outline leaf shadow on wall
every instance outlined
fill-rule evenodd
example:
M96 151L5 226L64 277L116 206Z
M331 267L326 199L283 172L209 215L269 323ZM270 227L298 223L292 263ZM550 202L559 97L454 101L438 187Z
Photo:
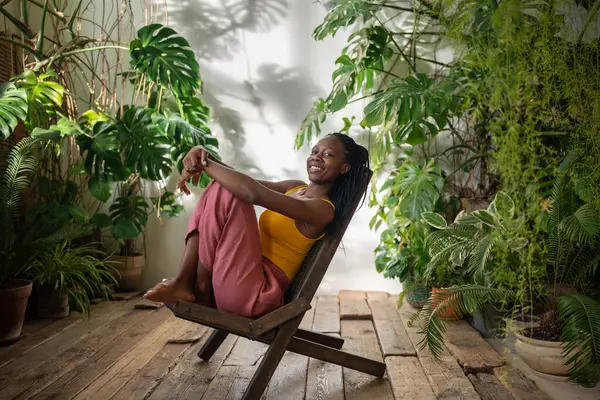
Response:
M187 39L199 58L208 61L215 60L225 60L233 56L239 51L243 51L239 31L246 31L260 33L268 32L276 26L286 17L288 6L287 0L225 0L212 4L204 0L190 0L176 1L172 0L168 2L169 23Z

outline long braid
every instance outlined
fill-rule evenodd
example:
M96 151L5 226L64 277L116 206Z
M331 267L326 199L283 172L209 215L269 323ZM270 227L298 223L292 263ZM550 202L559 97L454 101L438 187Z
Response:
M336 211L334 219L327 228L328 233L332 234L336 234L348 210L347 209L361 183L362 183L369 168L369 154L366 148L356 143L350 136L340 133L332 133L326 136L332 136L337 138L343 145L345 152L346 162L350 164L350 170L345 174L341 175L334 184L330 197L336 208ZM363 202L366 195L366 191L362 198Z

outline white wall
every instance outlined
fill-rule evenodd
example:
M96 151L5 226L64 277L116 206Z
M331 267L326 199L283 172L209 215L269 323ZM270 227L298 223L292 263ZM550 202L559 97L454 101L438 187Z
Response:
M186 37L197 52L204 81L206 99L215 111L214 131L221 140L221 152L225 161L256 178L279 180L293 178L306 179L305 167L306 149L297 152L293 148L296 131L315 99L328 93L335 61L345 43L346 36L341 33L322 42L315 42L311 36L313 29L322 21L326 11L319 3L309 1L274 0L238 2L238 7L224 8L223 4L233 4L228 1L173 1L169 2L169 24ZM333 294L342 289L381 290L397 293L401 290L399 282L385 279L375 271L373 251L378 242L378 233L369 231L368 224L372 214L365 203L362 209L356 214L344 238L344 250L339 249L320 289L320 293ZM181 198L186 210L180 218L160 221L153 216L149 222L146 236L147 266L143 282L149 286L161 278L175 275L178 269L187 222L200 193L196 191L190 196ZM341 116L334 118L323 128L326 132L341 128ZM254 14L244 12L244 7L256 4L262 9ZM363 106L358 103L348 112L358 115ZM169 184L174 186L174 176Z

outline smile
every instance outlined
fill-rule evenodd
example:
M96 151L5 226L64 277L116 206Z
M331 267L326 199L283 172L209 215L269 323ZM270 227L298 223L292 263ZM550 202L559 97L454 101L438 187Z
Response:
M309 169L310 172L319 172L323 170L323 168L314 166L310 166Z

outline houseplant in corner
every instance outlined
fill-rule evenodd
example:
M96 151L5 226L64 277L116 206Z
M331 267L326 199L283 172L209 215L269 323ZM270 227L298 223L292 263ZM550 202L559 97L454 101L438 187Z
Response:
M89 244L72 248L70 241L63 241L42 253L26 271L38 288L38 300L37 315L42 318L63 318L69 315L71 304L88 316L90 309L90 294L103 293L105 297L108 297L112 285L116 285L116 280L113 275L113 270L109 262L103 259L102 253Z

